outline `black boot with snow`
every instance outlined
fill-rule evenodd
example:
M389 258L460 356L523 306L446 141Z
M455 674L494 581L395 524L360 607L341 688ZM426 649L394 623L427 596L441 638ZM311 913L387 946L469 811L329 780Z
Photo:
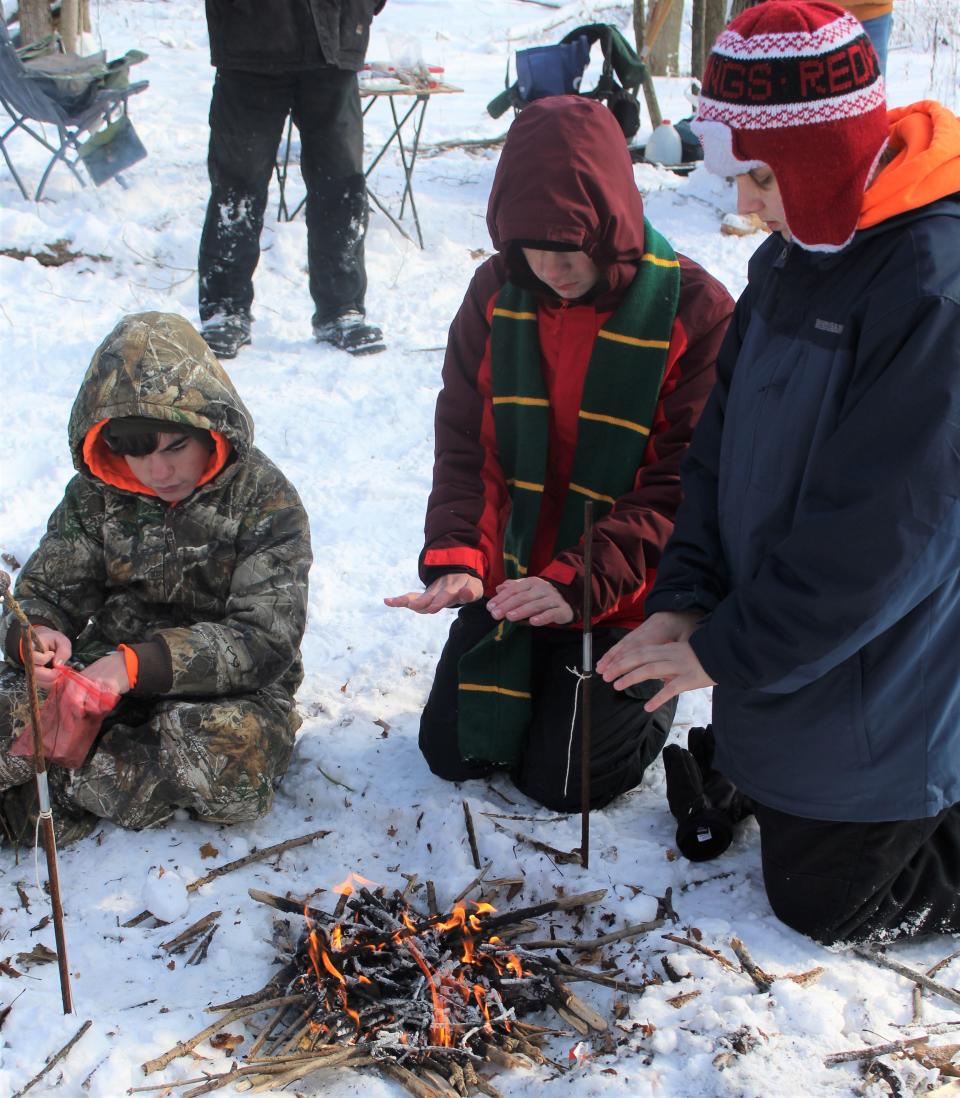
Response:
M360 355L376 353L386 350L382 332L379 327L367 323L363 314L356 310L350 310L331 320L321 323L314 321L313 326L314 337L318 342L330 344L353 355Z
M235 315L227 315L219 314L203 323L201 333L210 348L219 359L234 359L242 347L252 342L250 317L241 314Z

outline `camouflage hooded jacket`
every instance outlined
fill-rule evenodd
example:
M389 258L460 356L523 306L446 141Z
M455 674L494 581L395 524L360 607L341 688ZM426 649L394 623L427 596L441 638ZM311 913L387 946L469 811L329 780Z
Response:
M71 480L42 540L17 579L16 595L30 619L64 632L74 643L74 655L85 664L125 642L136 651L140 667L135 695L218 696L266 690L291 698L302 678L299 646L305 627L308 573L311 560L308 519L295 489L272 462L253 446L253 425L248 412L216 358L186 319L170 314L146 313L125 317L95 352L69 417L69 440L77 475ZM217 447L205 477L189 497L171 506L133 478L124 460L111 453L99 436L104 420L139 415L212 430ZM17 662L19 638L4 620L7 656Z

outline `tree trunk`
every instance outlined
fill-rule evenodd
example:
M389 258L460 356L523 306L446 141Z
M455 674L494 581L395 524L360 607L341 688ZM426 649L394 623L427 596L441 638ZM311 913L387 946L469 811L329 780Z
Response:
M63 43L65 52L69 54L77 54L82 29L80 5L80 0L62 0L60 10L59 32Z
M20 45L24 46L38 41L52 33L53 25L49 5L49 0L20 0L19 12L20 26Z
M645 15L644 4L644 0L633 0L633 23L637 53L641 53L644 43Z
M726 7L725 0L704 0L704 36L705 60L716 39L726 26Z
M692 7L691 76L697 79L702 79L705 62L704 31L704 0L693 0Z
M677 75L679 71L679 46L683 15L683 0L673 0L669 13L651 50L650 61L652 72L656 75Z
M759 0L732 0L730 15L731 20L748 8L754 6Z

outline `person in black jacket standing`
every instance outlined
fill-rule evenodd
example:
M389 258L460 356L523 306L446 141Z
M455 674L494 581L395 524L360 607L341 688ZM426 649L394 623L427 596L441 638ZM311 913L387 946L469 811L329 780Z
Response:
M212 64L217 68L211 104L208 164L211 192L199 249L199 308L204 338L220 358L233 358L251 339L252 278L260 255L259 241L270 181L286 118L291 111L301 137L301 169L307 189L306 209L310 293L314 303L313 330L316 340L359 355L383 350L382 332L365 320L364 240L368 211L362 162L362 117L356 73L363 64L372 19L386 0L275 0L267 5L253 0L205 0Z

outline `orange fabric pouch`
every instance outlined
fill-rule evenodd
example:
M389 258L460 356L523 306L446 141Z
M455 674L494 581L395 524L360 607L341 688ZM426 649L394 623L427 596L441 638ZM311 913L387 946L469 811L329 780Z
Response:
M40 717L42 742L46 761L73 769L82 765L100 729L103 719L119 703L119 695L104 688L75 670L64 665L57 668L58 678L50 690L41 708ZM34 752L33 729L29 724L21 733L10 749L10 754L17 756L32 756Z

